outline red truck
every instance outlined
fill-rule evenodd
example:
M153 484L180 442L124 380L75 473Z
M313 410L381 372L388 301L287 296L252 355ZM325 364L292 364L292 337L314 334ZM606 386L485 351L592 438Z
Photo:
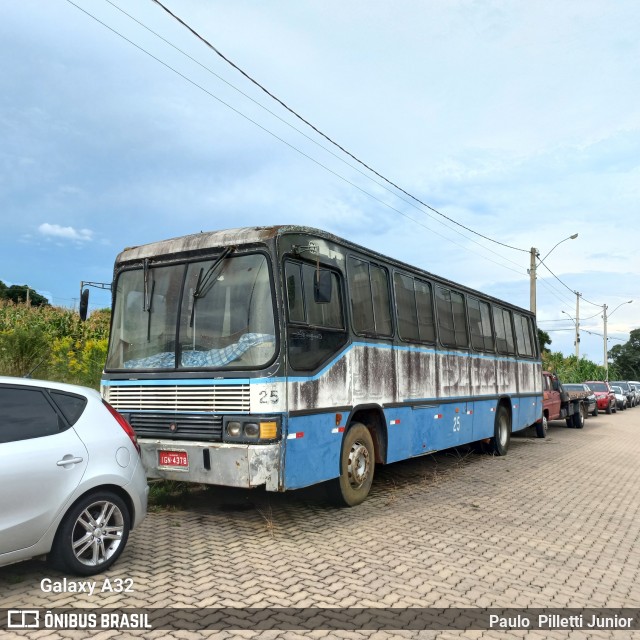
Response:
M543 408L542 429L546 431L548 421L565 419L568 427L583 428L588 412L588 393L579 391L568 392L564 390L557 376L549 372L543 371Z

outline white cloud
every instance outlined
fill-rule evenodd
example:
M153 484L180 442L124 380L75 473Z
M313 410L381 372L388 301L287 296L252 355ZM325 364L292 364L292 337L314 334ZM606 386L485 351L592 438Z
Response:
M93 240L93 231L86 229L80 229L78 230L70 226L66 227L55 224L43 223L38 228L38 230L42 235L53 238L61 238L78 242L87 242Z

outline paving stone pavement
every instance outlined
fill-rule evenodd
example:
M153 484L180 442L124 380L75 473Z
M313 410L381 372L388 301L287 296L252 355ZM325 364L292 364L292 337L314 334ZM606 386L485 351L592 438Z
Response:
M46 593L40 588L42 579L60 580L65 576L36 561L0 568L0 608L135 607L147 608L392 607L440 608L497 607L563 608L568 607L640 607L640 408L588 419L583 430L567 429L562 422L551 423L547 439L536 439L531 431L512 438L510 452L504 459L458 449L377 469L371 496L362 506L339 510L328 504L322 487L282 494L209 487L194 492L178 506L151 511L140 528L133 532L123 556L107 575L96 576L95 594ZM631 637L630 631L364 631L258 631L254 630L97 632L41 630L8 634L4 637L105 639L123 637L194 639L203 637L276 639L315 638L586 638ZM106 580L132 580L132 593L99 592Z

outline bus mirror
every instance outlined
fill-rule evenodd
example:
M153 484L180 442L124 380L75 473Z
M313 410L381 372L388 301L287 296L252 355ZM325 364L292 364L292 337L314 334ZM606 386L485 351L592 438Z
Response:
M88 311L89 291L88 289L84 289L81 294L79 306L79 311L80 318L83 322L87 319Z
M328 303L331 301L332 293L332 272L325 270L315 271L314 286L314 301L317 303Z

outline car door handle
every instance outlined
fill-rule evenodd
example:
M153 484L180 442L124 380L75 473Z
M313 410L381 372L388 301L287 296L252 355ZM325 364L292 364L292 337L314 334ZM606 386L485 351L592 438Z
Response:
M69 455L60 460L56 463L58 467L59 466L64 467L69 466L83 462L83 457L73 457Z

